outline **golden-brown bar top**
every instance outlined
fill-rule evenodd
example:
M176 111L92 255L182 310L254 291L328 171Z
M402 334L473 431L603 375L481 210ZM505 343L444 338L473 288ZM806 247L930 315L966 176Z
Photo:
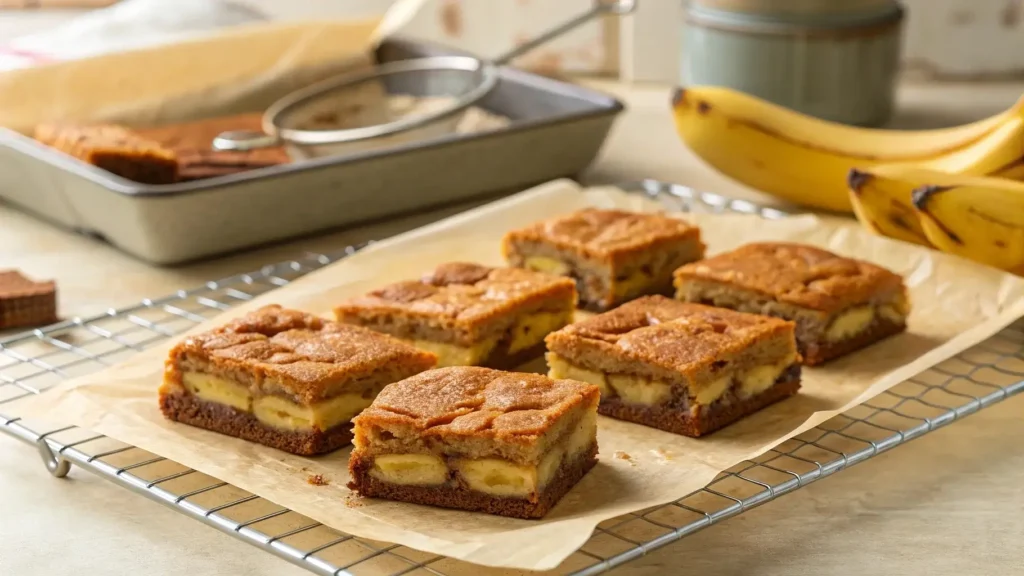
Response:
M425 370L435 365L436 357L389 336L356 326L346 325L276 305L268 305L213 330L186 338L171 351L167 364L169 369L180 359L198 359L210 363L215 369L244 372L260 380L270 378L303 403L313 403L329 396L331 390L348 381L367 377L396 363L417 370Z
M383 313L431 319L441 325L466 330L482 325L493 319L551 298L559 297L575 299L575 283L570 279L518 268L496 268L470 263L449 263L441 265L421 279L395 283L351 300L335 308L336 317L343 322L346 317Z
M485 368L460 366L429 370L388 386L376 397L373 404L354 419L357 427L396 425L413 427L421 436L461 437L476 437L517 444L533 444L568 412L584 404L596 404L599 394L596 386L572 380L555 380L536 374L508 372Z
M546 243L599 259L608 259L617 254L643 250L665 241L688 239L699 239L700 233L698 228L678 219L659 214L589 208L571 214L536 223L527 227L507 233L503 243L507 247L508 243L515 241L533 241Z
M903 280L899 275L871 263L839 256L823 249L795 243L753 243L741 247L736 250L683 266L675 274L676 286L687 279L710 280L757 292L781 302L824 312L833 312L903 290Z
M606 354L641 362L686 375L691 375L706 369L726 354L742 352L758 341L793 334L794 324L785 320L696 304L681 302L661 296L649 296L632 301L611 311L568 326L547 336L545 340L550 351L571 358L576 355L575 351L583 348L596 349Z

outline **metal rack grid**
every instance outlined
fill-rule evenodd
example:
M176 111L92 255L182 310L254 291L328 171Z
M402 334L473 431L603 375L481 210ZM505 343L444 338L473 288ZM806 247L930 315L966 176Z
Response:
M51 387L62 380L94 371L171 337L227 309L355 252L356 246L332 255L313 254L154 300L86 319L74 319L0 341L0 431L36 445L52 475L62 478L73 464L320 575L417 575L452 576L489 573L489 569L391 544L365 539L339 532L211 477L139 449L75 427L48 428L2 412L8 403ZM1019 322L990 339L753 460L746 461L719 475L711 484L672 503L602 522L589 541L552 573L583 576L602 573L695 532L872 457L1024 390L1024 322ZM662 201L673 210L756 213L768 218L783 218L786 213L674 185L645 181L629 187Z

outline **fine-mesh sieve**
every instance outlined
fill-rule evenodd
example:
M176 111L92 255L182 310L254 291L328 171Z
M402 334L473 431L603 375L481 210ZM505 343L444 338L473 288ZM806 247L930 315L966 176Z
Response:
M517 57L603 14L625 15L635 10L637 0L595 0L594 5L587 11L496 58L487 60L470 56L436 56L398 61L328 79L288 95L269 107L263 115L263 132L233 131L220 134L213 140L213 148L221 150L248 150L284 144L293 157L304 158L334 155L429 138L451 133L469 108L485 97L498 84L500 67ZM399 115L388 104L391 95L414 97L424 104Z

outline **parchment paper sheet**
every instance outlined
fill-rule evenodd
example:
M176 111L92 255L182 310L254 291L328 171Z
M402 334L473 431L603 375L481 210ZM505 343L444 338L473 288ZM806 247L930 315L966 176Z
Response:
M176 43L0 73L0 126L28 134L38 123L58 121L93 122L115 122L133 126L146 126L199 119L219 115L260 111L285 94L327 77L371 64L373 50L379 41L404 27L426 0L398 0L382 18L347 21L324 21L254 24L233 27L223 32Z
M879 263L906 276L914 304L908 333L819 369L806 369L801 393L703 439L692 439L602 417L599 426L600 463L543 521L524 521L382 501L362 500L356 505L347 504L347 449L316 459L304 458L164 420L157 409L157 389L168 344L143 353L124 364L65 384L17 406L15 414L49 419L58 424L77 424L171 459L248 490L339 530L482 564L525 569L551 569L584 543L600 521L676 499L704 486L720 471L754 456L978 342L1024 314L1024 280L961 259L869 235L850 222L802 216L775 222L737 215L694 215L713 254L753 240L790 240L814 244ZM607 188L583 192L572 182L557 181L384 242L235 309L210 322L216 324L270 302L326 314L334 303L391 281L415 277L438 263L455 260L500 264L499 239L505 230L590 205L648 210L659 208L654 202ZM332 483L324 488L308 485L308 474L323 473ZM631 455L631 461L612 457L618 450Z

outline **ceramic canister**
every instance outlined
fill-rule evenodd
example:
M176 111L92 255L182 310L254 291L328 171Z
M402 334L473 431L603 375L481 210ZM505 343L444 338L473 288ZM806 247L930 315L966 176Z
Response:
M854 125L875 126L885 123L891 115L900 56L900 40L904 11L896 0L692 0L686 7L682 71L683 84L728 86L813 116Z

